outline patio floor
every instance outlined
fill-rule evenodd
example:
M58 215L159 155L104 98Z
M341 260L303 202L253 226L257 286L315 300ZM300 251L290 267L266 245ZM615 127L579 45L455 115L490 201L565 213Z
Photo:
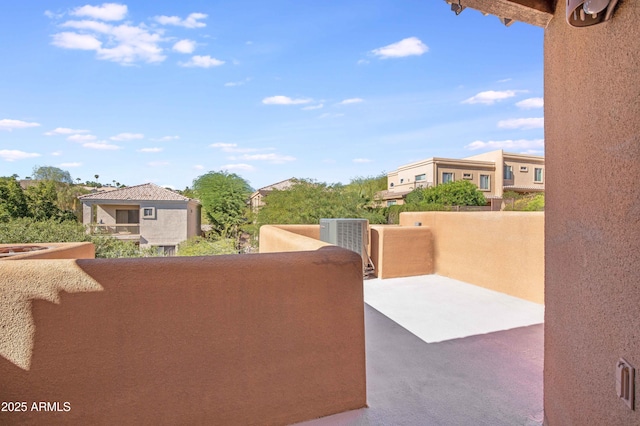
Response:
M365 281L365 311L368 408L352 411L301 423L306 426L343 425L430 425L461 426L465 425L510 426L517 425L534 426L541 425L543 420L542 382L543 362L543 328L544 306L436 275L416 277Z

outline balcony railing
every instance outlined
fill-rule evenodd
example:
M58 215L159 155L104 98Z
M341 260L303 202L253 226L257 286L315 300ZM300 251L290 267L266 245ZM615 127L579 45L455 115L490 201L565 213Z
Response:
M115 236L130 235L139 235L140 231L140 223L135 223L133 224L90 224L89 229L91 234L100 235L111 235Z

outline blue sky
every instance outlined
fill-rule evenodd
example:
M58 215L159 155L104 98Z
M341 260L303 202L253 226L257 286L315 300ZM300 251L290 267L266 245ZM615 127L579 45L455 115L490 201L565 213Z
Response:
M352 177L375 175L407 163L434 156L460 158L500 148L510 151L543 154L543 29L520 23L506 27L495 17L467 9L457 17L443 0L402 0L142 1L115 3L51 0L46 2L27 0L5 3L0 20L0 175L29 176L35 165L57 166L86 181L98 174L102 183L118 182L129 185L151 182L182 189L205 172L223 170L239 174L257 188L292 177L347 183Z

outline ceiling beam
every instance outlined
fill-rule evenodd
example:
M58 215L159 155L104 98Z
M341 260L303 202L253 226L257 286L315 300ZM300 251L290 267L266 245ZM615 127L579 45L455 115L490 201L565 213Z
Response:
M501 18L506 18L515 21L519 21L545 28L553 16L555 3L555 0L459 0L446 0L448 2L475 9L483 13L495 15Z

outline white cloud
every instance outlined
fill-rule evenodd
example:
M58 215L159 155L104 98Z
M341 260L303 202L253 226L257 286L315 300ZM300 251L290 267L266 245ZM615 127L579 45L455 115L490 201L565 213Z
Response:
M155 161L153 162L146 163L151 167L159 167L166 166L170 164L168 161Z
M294 161L297 159L292 156L283 155L272 153L267 154L244 154L238 158L246 161L266 161L277 164L282 164L288 162Z
M210 145L210 147L217 148L221 149L226 152L233 152L233 149L237 147L237 144L231 143L214 143Z
M463 104L479 104L492 105L500 101L513 97L520 92L525 92L525 90L503 90L499 91L493 90L488 90L485 92L481 92L476 95L462 101Z
M67 140L74 142L86 142L95 140L98 138L94 135L86 134L74 134L68 137L67 136Z
M489 149L494 150L499 149L520 150L536 150L544 148L544 139L537 139L531 140L521 139L519 140L489 141L486 142L482 141L475 141L465 146L466 149L471 150Z
M251 165L242 163L238 163L240 164L229 164L221 166L221 169L226 170L236 170L247 171L251 171L255 170L255 167Z
M126 141L143 139L144 138L144 134L136 133L121 133L119 134L111 137L108 139L115 141Z
M68 135L75 134L86 133L90 132L88 130L84 130L67 128L57 128L53 130L45 133L43 134L47 136L62 135Z
M113 29L112 25L102 22L87 20L83 20L79 21L68 21L60 25L63 27L66 27L83 30L107 34Z
M113 3L104 3L100 6L96 6L86 5L75 9L71 11L71 15L78 16L85 16L96 19L107 21L116 21L124 19L127 14L127 6L125 5Z
M118 150L122 148L119 146L102 141L103 142L91 142L85 143L84 142L83 147L92 149L103 150Z
M497 125L499 128L512 129L525 129L544 128L544 118L540 117L538 118L523 118L503 120L499 121Z
M250 81L251 81L251 78L245 78L244 80L233 82L228 82L223 85L226 87L231 87L240 86L245 84Z
M336 118L344 116L344 114L340 113L324 113L317 117L320 119L332 118Z
M225 62L212 57L208 55L202 56L196 55L191 58L188 62L179 62L179 65L183 67L193 67L208 68L220 66L224 64Z
M0 122L0 130L6 130L11 131L15 129L18 129L34 127L39 127L41 124L34 122L28 122L19 120L9 119L2 119Z
M58 165L58 167L71 168L78 167L82 166L82 163L78 162L65 162L67 163L62 163Z
M363 59L361 59L357 61L358 66L359 65L363 65L371 63L370 62L370 61Z
M53 152L49 155L54 156L61 156L62 154L62 152L60 151L57 151Z
M496 81L499 83L503 83L507 82L512 81L512 78L507 78L503 79Z
M73 32L63 32L52 35L53 39L52 44L58 47L68 49L91 50L98 50L102 47L102 42L92 35L75 33Z
M128 24L124 24L116 26L107 23L89 20L67 21L60 26L75 29L81 32L63 32L54 34L52 44L61 48L69 49L94 50L98 59L113 61L125 65L129 65L138 61L142 61L150 63L160 62L166 59L160 43L166 40L162 38L162 30L153 30L142 24L135 26Z
M544 105L544 101L542 97L537 97L535 98L531 98L525 99L516 103L516 106L522 109L527 109L542 108Z
M162 25L170 25L179 26L187 28L201 28L206 26L206 24L198 21L207 18L208 14L198 13L192 13L183 20L177 16L158 16L154 17L154 20Z
M428 46L424 44L421 40L416 37L409 37L397 42L371 51L372 54L381 58L381 59L396 58L410 56L420 56L429 50Z
M0 158L6 161L11 162L18 160L21 160L31 158L40 157L42 154L34 153L28 153L23 151L17 150L0 150Z
M345 105L359 103L363 102L364 100L360 98L350 98L344 100L339 103L341 105Z
M482 104L491 105L499 101L507 99L516 96L518 91L512 90L507 90L503 91L487 91L481 92L461 102L467 104Z
M124 65L128 65L138 61L144 61L150 63L161 62L165 60L166 56L162 54L163 51L159 44L163 40L160 33L152 33L148 29L141 26L120 25L112 28L109 34L109 39L113 40L114 47L104 48L97 49L97 57L100 59L113 61Z
M304 107L303 106L302 110L311 110L322 109L324 105L322 104L317 104L319 105L315 105Z
M179 41L174 44L172 49L180 53L190 54L194 51L196 47L196 43L193 41L188 39L184 39Z
M352 160L355 163L369 163L373 161L373 160L365 158L356 158Z
M176 136L166 136L159 138L152 138L149 140L154 141L164 142L169 141L176 140L180 139L180 136L174 135Z
M204 170L205 167L202 165L195 165L192 167L196 170Z
M138 149L137 152L146 153L155 153L163 151L164 148L158 147L149 147L151 148L146 148Z
M272 105L288 105L307 104L313 101L310 99L293 99L289 97L285 96L277 95L279 96L275 96L264 98L262 101L263 104Z

